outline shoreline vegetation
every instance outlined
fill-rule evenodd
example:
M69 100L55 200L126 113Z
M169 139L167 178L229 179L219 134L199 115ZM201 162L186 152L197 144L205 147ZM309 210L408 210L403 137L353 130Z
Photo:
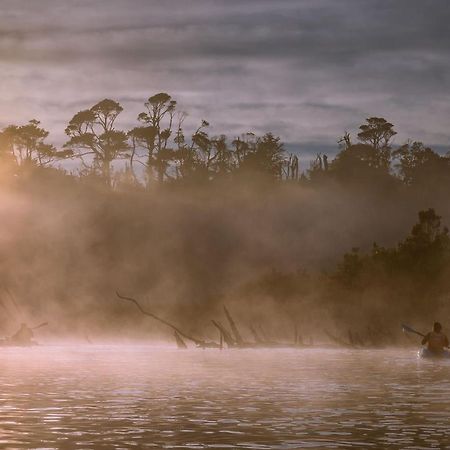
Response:
M405 321L426 329L434 320L449 323L450 301L450 240L446 224L450 224L450 155L441 155L417 141L394 146L395 126L381 117L368 117L355 133L337 137L338 154L333 159L321 153L307 166L300 155L285 153L281 139L268 132L260 137L251 133L232 139L209 135L206 120L187 138L182 124L186 116L167 93L158 93L146 101L135 128L125 131L118 126L122 106L110 98L74 115L66 127L67 142L60 150L48 142L49 134L35 119L24 125L9 125L0 132L0 198L2 226L0 236L0 306L3 310L0 325L3 335L9 335L21 320L50 321L49 333L83 336L167 337L182 347L187 335L199 346L259 347L289 342L295 347L325 341L354 348L377 347L404 342L399 325ZM115 296L117 290L121 296L139 300L139 307L170 322L174 336L163 323L147 320L138 310ZM77 168L68 172L66 161L73 161Z

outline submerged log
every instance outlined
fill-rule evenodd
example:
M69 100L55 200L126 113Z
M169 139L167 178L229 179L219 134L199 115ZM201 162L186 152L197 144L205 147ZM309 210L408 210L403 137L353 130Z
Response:
M198 347L203 348L218 348L220 345L214 342L206 341L201 340L187 334L174 325L150 312L144 310L137 300L133 298L121 295L116 291L117 298L134 303L137 308L139 309L142 314L150 317L160 322L169 327L179 334L182 337L195 343Z

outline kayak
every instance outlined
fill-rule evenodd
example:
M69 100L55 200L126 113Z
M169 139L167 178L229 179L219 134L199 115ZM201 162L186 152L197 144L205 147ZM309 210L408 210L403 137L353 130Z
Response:
M426 348L423 348L418 351L418 357L424 359L450 359L450 351L446 350L443 351L438 353L432 352Z

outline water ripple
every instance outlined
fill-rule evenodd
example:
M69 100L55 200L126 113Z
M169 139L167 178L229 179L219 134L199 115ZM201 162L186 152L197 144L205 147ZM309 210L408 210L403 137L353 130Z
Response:
M413 351L284 350L188 351L146 347L88 346L84 347L45 347L33 349L1 349L0 448L52 449L67 448L94 449L159 448L176 449L235 448L256 449L299 449L389 448L393 449L450 448L450 401L450 364L417 360Z

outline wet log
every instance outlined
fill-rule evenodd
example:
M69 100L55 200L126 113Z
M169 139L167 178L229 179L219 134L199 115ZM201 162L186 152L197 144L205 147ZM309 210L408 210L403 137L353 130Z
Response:
M195 343L198 347L203 348L218 348L220 345L214 342L206 341L201 340L187 334L174 325L150 312L143 309L136 299L130 297L124 296L116 292L117 297L122 300L128 301L134 303L139 310L142 314L150 317L160 322L169 327L176 332L182 337L186 339Z
M213 320L212 321L213 325L218 329L221 334L222 337L228 347L236 347L236 343L237 344L235 340L228 331L220 322Z
M244 344L244 342L240 333L231 315L225 306L224 307L224 311L226 315L227 319L229 323L236 342L239 346Z
M187 349L187 345L186 344L181 337L176 331L174 331L174 335L176 342L178 350L179 349Z

